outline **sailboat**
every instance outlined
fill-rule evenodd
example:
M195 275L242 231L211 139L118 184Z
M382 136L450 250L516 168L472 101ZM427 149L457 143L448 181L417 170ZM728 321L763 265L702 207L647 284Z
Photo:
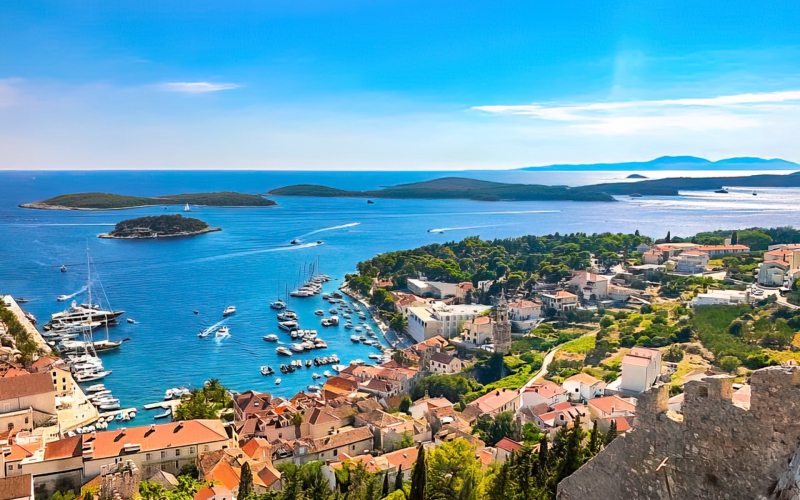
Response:
M184 212L190 212L191 210L190 205L187 203L184 208Z
M104 378L112 373L110 370L105 370L101 360L98 356L92 336L92 329L87 323L83 335L84 339L81 346L84 350L84 354L79 354L68 358L75 380L80 383L94 381ZM87 245L87 281L88 303L92 304L91 271L91 259ZM114 343L107 339L105 345L113 345Z

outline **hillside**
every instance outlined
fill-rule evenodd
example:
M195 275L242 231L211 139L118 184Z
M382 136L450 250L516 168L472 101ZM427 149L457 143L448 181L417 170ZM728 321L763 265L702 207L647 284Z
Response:
M192 236L220 230L219 228L209 228L208 224L198 219L185 217L179 214L171 215L152 216L130 219L119 222L111 232L98 235L102 238L123 239L143 239L188 236Z
M195 193L150 197L129 196L106 193L77 193L58 196L42 201L23 204L19 206L25 208L60 210L99 210L122 209L158 205L182 205L186 204L224 207L243 206L261 207L276 205L274 201L266 199L261 196L234 192L217 192L215 193Z
M791 174L781 175L764 174L748 176L724 177L686 178L671 178L633 182L608 183L572 188L578 192L600 192L612 195L628 195L636 193L644 195L676 196L678 191L703 190L717 190L723 187L742 187L753 188L776 187L785 188L800 187L800 171Z
M271 190L270 194L278 196L345 197L391 198L396 199L467 199L481 201L526 201L549 200L586 201L613 201L613 197L600 192L578 192L563 186L555 186L501 183L458 177L447 177L428 181L397 185L369 191L348 191L319 185L296 185Z
M558 164L543 166L535 166L527 167L520 169L525 171L556 170L567 171L574 170L578 171L583 170L776 170L780 169L795 170L800 170L800 164L781 159L766 159L754 157L739 157L712 161L702 158L690 156L664 156L649 161L637 162L604 163L588 164Z

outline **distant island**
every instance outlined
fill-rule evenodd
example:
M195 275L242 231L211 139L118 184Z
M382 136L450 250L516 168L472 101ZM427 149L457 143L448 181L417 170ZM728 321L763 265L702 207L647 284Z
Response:
M640 162L602 163L590 164L559 164L525 167L519 170L530 171L542 171L546 170L563 171L627 170L774 170L800 170L800 164L781 159L766 159L754 157L741 157L731 158L714 161L692 156L663 156L652 160Z
M646 179L647 177L640 174L632 174L630 175L629 175L625 178L632 179Z
M210 228L207 223L198 219L185 217L179 214L171 215L149 216L120 221L111 232L100 234L99 238L122 239L150 239L193 236L222 230L218 228Z
M647 196L677 196L680 191L715 191L727 186L751 188L778 187L785 188L800 187L800 172L782 175L766 174L731 177L708 177L690 178L686 177L597 184L577 187L501 183L467 178L449 177L414 183L397 185L369 191L350 191L325 186L305 184L288 186L270 191L270 195L281 196L388 198L401 199L466 199L480 201L615 201L614 196L638 195Z
M607 202L614 201L613 196L600 192L579 192L565 186L553 186L529 184L511 184L456 177L447 177L428 181L392 186L370 191L351 191L317 185L303 184L274 189L269 194L279 196L338 197L390 198L399 199L465 199L481 201L553 201L557 200L570 201L598 201Z
M218 192L214 193L195 193L150 197L129 196L105 193L77 193L63 195L41 201L18 205L23 208L58 210L104 210L125 209L161 205L182 205L186 204L225 207L258 207L275 206L275 202L258 195L247 194L235 192Z

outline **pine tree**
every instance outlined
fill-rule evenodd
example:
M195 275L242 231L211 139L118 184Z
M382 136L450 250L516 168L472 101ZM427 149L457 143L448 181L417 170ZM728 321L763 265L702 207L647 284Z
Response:
M590 455L594 455L599 452L601 442L600 433L598 427L598 420L594 420L593 427L590 436L589 444L588 449Z
M249 463L245 462L241 469L239 489L237 496L237 500L244 500L248 498L252 493L254 488L253 485L253 477L251 469Z
M580 425L580 416L576 416L572 427L567 436L564 451L564 455L559 467L558 475L559 481L568 476L578 469L583 464L583 452L582 443L584 433Z
M427 475L425 463L425 450L420 443L418 450L418 457L412 472L411 484L411 488L408 500L425 500L425 494Z
M605 439L605 444L606 446L612 442L615 438L617 435L617 428L616 421L612 419L607 433Z

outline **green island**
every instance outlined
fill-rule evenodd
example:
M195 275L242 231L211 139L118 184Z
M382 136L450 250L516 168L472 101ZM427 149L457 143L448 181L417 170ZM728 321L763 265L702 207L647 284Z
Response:
M145 197L129 196L105 193L78 193L62 195L41 201L23 204L19 206L23 208L59 210L104 210L137 208L146 206L165 205L182 205L186 204L225 207L263 207L276 205L276 203L259 195L247 194L235 192L216 192L212 193L193 193L152 197Z
M351 191L316 185L295 185L272 190L269 194L279 196L338 197L412 199L466 199L480 201L525 201L548 200L583 201L614 201L613 197L600 192L577 192L565 186L555 186L502 183L457 177L448 177L422 182L403 184L367 191Z
M607 202L614 201L614 196L637 194L655 196L677 196L679 191L718 190L726 186L753 188L774 187L800 187L800 172L782 175L763 174L731 177L671 178L631 182L608 183L575 187L502 183L458 177L449 177L414 183L397 185L369 191L352 191L317 185L305 184L288 186L271 190L270 195L281 196L334 197L384 198L401 199L466 199L480 201L594 201ZM635 174L628 178L645 178Z
M179 214L171 215L150 216L130 219L119 222L111 232L100 234L99 238L118 239L149 239L194 236L211 232L221 231L221 228L210 228L207 223L198 219L185 217Z

